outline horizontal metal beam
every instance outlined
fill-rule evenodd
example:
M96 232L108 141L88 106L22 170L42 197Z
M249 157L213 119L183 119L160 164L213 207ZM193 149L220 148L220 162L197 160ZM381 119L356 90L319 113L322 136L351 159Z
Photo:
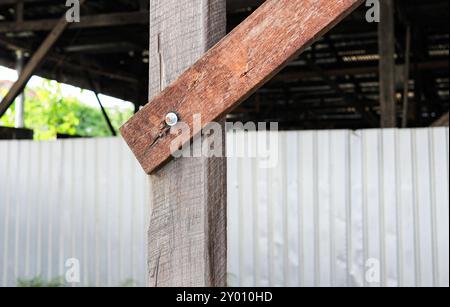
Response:
M138 45L130 42L123 41L121 42L115 42L97 43L78 45L74 45L64 48L64 52L67 53L113 53L125 52L134 51L141 49Z
M255 7L260 5L266 0L227 0L227 10L233 12L243 10L246 8L251 7ZM16 4L17 0L1 0L0 2L0 6L7 6ZM22 0L26 3L38 3L49 2L49 0Z
M337 76L373 74L378 74L380 67L372 65L373 66L365 66L344 68L328 69L324 70L324 73L328 76ZM283 72L273 78L273 81L283 82L286 81L292 81L308 79L312 78L319 77L317 72L309 70L299 70L295 71ZM448 61L442 60L437 61L433 61L421 62L416 64L411 67L412 73L417 69L421 71L434 70L447 70L449 66Z
M10 106L18 95L22 92L29 80L32 76L36 70L42 63L48 53L67 27L68 22L64 15L63 17L61 17L43 42L33 55L27 64L26 64L17 80L7 94L0 103L0 116L2 116ZM80 0L80 7L85 1L87 0Z
M18 1L19 0L1 0L0 2L0 6L5 6L16 5ZM49 2L49 0L23 0L24 3L36 3Z
M344 99L349 101L368 123L372 127L377 127L378 120L375 115L371 111L366 109L366 106L364 101L358 98L358 96L344 92L335 81L330 78L325 72L324 70L317 65L309 61L308 65L316 74L322 78L324 82L328 84L333 91L334 91Z
M83 63L76 61L71 61L71 59L61 55L53 53L49 53L45 59L49 61L66 68L83 72L88 71L92 75L98 76L102 76L110 79L115 80L121 81L133 84L137 84L140 82L134 76L122 73L96 65L97 64L84 58ZM14 42L8 40L0 37L0 44L11 50L19 50L30 53L35 52L30 47Z
M116 13L81 16L81 19L79 23L70 23L67 29L95 28L98 27L105 27L120 26L138 24L149 25L149 11L141 11L139 12ZM0 22L0 33L30 32L39 31L49 31L53 29L58 22L58 19L43 19L41 20L32 20L20 22Z

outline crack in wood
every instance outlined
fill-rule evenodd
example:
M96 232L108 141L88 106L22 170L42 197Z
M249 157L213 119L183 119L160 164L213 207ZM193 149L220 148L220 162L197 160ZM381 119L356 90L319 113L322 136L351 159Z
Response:
M248 75L254 68L253 66L252 68L248 69L241 74L240 77L241 78L242 78Z
M158 141L164 138L168 133L170 131L170 127L166 126L165 123L161 123L165 126L164 128L160 128L161 131L157 135L152 142L151 142L146 150L147 150L147 152L154 146L156 145Z
M155 277L155 280L154 287L157 287L158 286L158 282L159 268L161 255L161 251L160 251L158 256L156 265L153 276Z
M160 77L159 83L160 91L163 91L164 87L165 72L164 71L164 64L162 51L161 40L161 33L158 33L157 38L157 47L159 62L159 79Z

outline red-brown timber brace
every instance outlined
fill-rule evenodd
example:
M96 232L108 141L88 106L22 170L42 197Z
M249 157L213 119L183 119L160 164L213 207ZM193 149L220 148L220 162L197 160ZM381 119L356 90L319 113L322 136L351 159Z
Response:
M191 132L191 138L202 130L193 126L193 115L201 115L203 129L208 123L222 118L280 71L288 62L297 56L361 4L364 0L268 0L250 16L214 47L151 102L131 118L121 129L122 135L136 156L146 173L151 174L171 158L170 144L177 136L169 133L169 128L165 122L166 113L175 112L181 121L189 125Z

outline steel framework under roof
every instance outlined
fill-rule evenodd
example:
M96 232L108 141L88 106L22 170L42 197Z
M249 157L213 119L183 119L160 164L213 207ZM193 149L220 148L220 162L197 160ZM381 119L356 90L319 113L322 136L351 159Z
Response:
M343 128L358 129L378 126L370 122L362 113L367 112L377 117L380 112L377 24L364 21L367 8L363 6L291 63L270 82L253 95L229 116L229 120L278 121L282 129L336 129ZM96 88L102 93L133 102L137 109L147 102L148 74L149 0L91 0L82 7L82 23L67 28L35 74L41 76L88 89ZM402 72L405 61L405 41L406 26L410 25L412 34L411 67L408 96L410 101L409 126L414 127L428 126L449 111L449 81L448 68L449 46L449 2L445 0L397 0L395 17L397 116L401 118L401 110L403 87ZM33 53L65 11L64 1L54 0L24 0L23 21L16 21L16 0L1 0L0 5L0 64L12 68L16 66L15 50L23 50L28 57ZM232 30L264 1L258 0L228 0L228 31Z

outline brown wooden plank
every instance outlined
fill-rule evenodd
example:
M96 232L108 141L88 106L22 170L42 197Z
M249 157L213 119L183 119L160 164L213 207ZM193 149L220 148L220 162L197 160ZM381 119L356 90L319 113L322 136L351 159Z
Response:
M164 122L165 115L170 112L176 112L181 120L191 127L191 136L197 134L199 129L193 131L193 114L202 114L202 128L209 122L215 121L228 113L278 72L290 61L359 5L362 0L320 0L314 1L268 0L247 19L182 75L178 80L168 87L151 103L147 105L121 128L122 134L146 172L152 173L171 157L170 145L176 136L169 134Z
M29 80L32 76L35 71L43 61L48 53L64 31L68 25L65 14L58 22L31 58L24 68L19 77L2 101L0 103L0 117L2 116L13 102L17 96L21 93ZM85 1L87 0L80 0L80 7Z
M149 285L158 287L165 286L226 286L227 245L226 236L226 158L202 158L183 158L172 160L150 177L151 183L151 218L149 230L148 255ZM154 97L196 61L226 33L226 15L225 0L150 0L150 46L149 50L150 72L149 96Z

